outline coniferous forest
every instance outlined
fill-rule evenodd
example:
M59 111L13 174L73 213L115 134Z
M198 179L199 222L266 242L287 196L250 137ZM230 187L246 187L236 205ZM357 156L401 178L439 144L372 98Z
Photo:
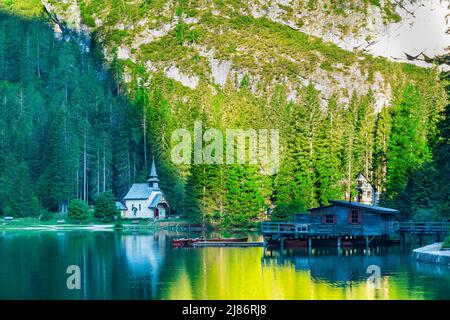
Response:
M136 80L125 84L119 80L124 65L115 60L108 64L104 60L101 49L94 41L87 53L70 39L58 38L45 17L30 19L0 12L0 210L5 216L38 216L44 211L65 212L71 199L80 199L92 204L100 193L112 190L116 199L121 199L133 183L147 179L152 155L156 158L162 188L166 194L174 212L195 220L210 221L229 226L242 226L258 220L273 206L272 219L289 219L293 213L302 212L311 207L328 204L330 199L344 199L348 193L354 194L355 175L361 171L382 193L382 204L400 209L403 219L438 220L450 218L449 154L450 108L445 91L448 79L445 74L405 65L402 72L414 75L415 81L399 81L393 92L392 105L376 112L374 95L370 92L365 96L351 95L348 105L331 98L322 109L318 92L311 86L306 87L296 102L289 102L282 90L275 91L268 102L253 96L244 83L238 91L226 87L211 100L211 106L206 109L201 105L201 91L194 103L172 102L176 92L172 81L156 76L149 80L150 85L143 89ZM250 165L194 165L179 167L170 162L170 131L183 126L191 128L196 119L203 119L205 125L223 129L230 127L279 128L282 150L280 171L274 176L260 175L258 167ZM136 74L143 77L137 67Z
M0 206L5 215L22 216L38 216L43 208L53 211L66 211L70 199L79 198L91 204L98 193L113 189L116 195L123 196L132 182L136 180L142 167L142 155L138 149L141 142L139 131L141 126L137 119L137 106L129 102L114 79L114 74L104 68L95 48L91 53L83 53L75 43L57 39L48 24L41 20L28 20L0 12L0 93L1 97L0 122Z

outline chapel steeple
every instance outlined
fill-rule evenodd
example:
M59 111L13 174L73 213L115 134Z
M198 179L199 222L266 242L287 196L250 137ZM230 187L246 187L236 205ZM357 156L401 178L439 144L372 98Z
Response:
M154 157L153 155L151 170L149 178L147 181L149 183L149 187L155 189L159 189L159 188L158 184L159 180L157 176L156 168L155 163Z

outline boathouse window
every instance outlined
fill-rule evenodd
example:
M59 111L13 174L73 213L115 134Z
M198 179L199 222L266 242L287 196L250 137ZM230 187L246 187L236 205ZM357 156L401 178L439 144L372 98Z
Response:
M360 211L356 209L351 209L349 213L349 217L348 222L351 224L360 224L362 221L362 217Z
M328 214L323 216L323 222L327 224L331 224L335 223L335 216L331 214Z

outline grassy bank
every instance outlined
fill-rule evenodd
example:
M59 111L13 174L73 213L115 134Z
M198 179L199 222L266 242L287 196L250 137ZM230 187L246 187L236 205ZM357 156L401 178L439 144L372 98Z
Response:
M71 220L63 217L59 217L46 221L42 221L35 217L24 217L22 218L18 218L11 220L0 219L0 230L9 229L21 229L25 230L32 229L56 229L54 228L63 229L86 229L90 227L93 228L114 228L116 221L105 222L100 219L90 218L86 220L82 221ZM159 229L170 226L183 226L192 224L191 222L181 219L168 219L164 220L155 221L141 220L122 220L122 224L124 228L129 227L151 229ZM64 223L60 221L64 219Z
M448 236L444 241L442 247L443 248L450 248L450 236Z
M71 220L62 215L61 215L47 221L42 221L35 217L30 217L16 218L12 220L8 220L0 219L0 230L35 230L39 229L46 230L65 229L63 230L78 229L113 229L116 223L115 221L109 222L105 222L100 219L97 219L91 216L86 221L81 221ZM122 225L124 229L130 228L137 229L151 229L158 230L166 228L181 228L195 225L193 222L185 219L168 219L152 221L140 219L138 220L122 220ZM229 226L225 227L220 225L208 225L206 229L217 231L231 231L235 232L250 231L254 231L259 230L259 223L256 222L246 227L233 227ZM60 221L64 219L64 223Z

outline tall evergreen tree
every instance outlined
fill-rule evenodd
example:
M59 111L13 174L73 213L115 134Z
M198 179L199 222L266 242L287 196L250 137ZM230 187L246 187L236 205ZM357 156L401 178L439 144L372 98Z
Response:
M319 126L319 130L315 145L315 159L316 191L319 205L327 205L329 200L342 198L342 190L340 184L342 178L341 165L342 126L342 121L336 101L333 99L329 102L326 113L323 115Z

